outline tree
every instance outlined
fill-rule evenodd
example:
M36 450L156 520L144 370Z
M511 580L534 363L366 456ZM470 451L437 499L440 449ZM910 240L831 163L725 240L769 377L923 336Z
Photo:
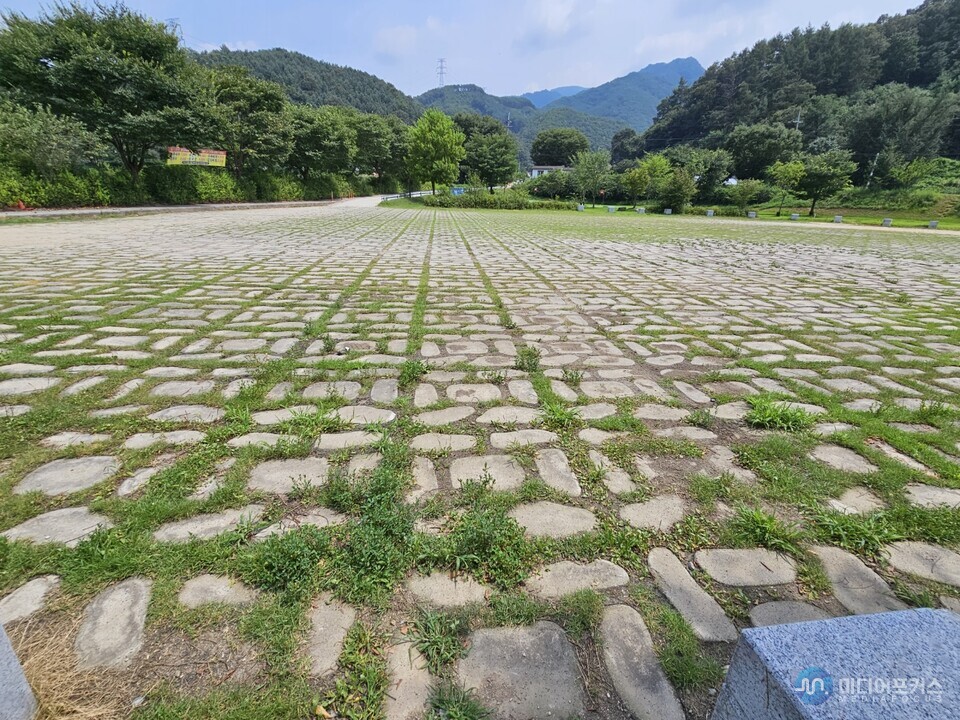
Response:
M689 176L693 178L697 189L696 196L700 202L713 202L722 196L722 190L723 184L730 176L732 160L730 153L722 149L712 150L693 147L689 145L678 145L665 150L663 154L676 166L683 168Z
M572 159L572 171L574 179L582 195L590 194L592 204L595 208L596 197L608 175L610 167L610 154L607 150L593 151L580 151Z
M734 185L727 186L727 194L731 200L738 208L741 215L745 214L748 206L763 191L764 185L761 181L752 179L737 180L739 181Z
M170 144L194 146L208 136L209 117L200 106L205 95L197 83L200 75L189 71L186 53L179 46L179 39L161 23L152 21L119 5L97 5L90 10L77 3L55 7L35 21L17 13L4 14L0 40L0 83L20 104L48 106L55 115L73 117L112 146L135 185L152 149Z
M459 163L465 156L464 142L465 137L448 116L439 110L431 108L424 113L413 127L410 136L409 162L412 176L422 181L430 181L432 190L435 195L437 183L450 183L456 181L459 171Z
M928 90L891 83L856 95L850 105L847 127L847 145L860 165L861 174L867 175L880 155L885 154L908 163L918 158L934 157L939 153L944 135L957 111L957 95L942 88Z
M292 146L287 165L294 170L303 182L323 173L338 174L352 172L357 151L357 133L351 121L355 118L352 114L338 108L330 107L312 108L307 106L297 105L288 109L292 133Z
M648 197L653 196L657 197L666 183L673 173L673 168L667 158L661 154L647 155L640 163L638 167L646 171L649 178L648 186L642 194Z
M518 146L514 137L504 125L493 117L471 113L459 113L453 117L453 121L465 136L465 156L461 168L461 178L465 178L474 173L493 194L493 186L514 180L519 170L518 161Z
M641 165L627 171L623 176L623 183L631 198L634 207L636 207L638 197L647 193L650 183L651 178L650 173L647 167Z
M775 187L781 191L781 200L776 215L781 216L783 207L787 194L794 191L797 187L805 172L804 163L799 160L792 160L788 162L777 162L769 168L768 174Z
M237 67L225 67L210 71L213 83L215 103L214 111L218 127L217 139L221 148L227 151L228 167L238 179L251 172L276 170L286 162L293 148L293 130L285 93L280 86L274 83L250 77L245 69ZM296 122L301 126L313 116L309 109L295 112Z
M624 128L616 133L613 137L611 143L611 162L615 165L625 160L629 160L638 158L642 156L644 152L644 145L642 136L637 133L633 128Z
M531 158L536 165L547 166L570 166L577 153L588 152L590 148L589 140L581 131L571 128L556 128L542 131L535 137L531 150Z
M674 168L671 174L660 189L658 198L664 207L672 209L677 213L681 213L697 193L697 185L693 178L688 171L682 168Z
M509 133L497 133L489 135L476 135L466 141L463 167L470 173L475 173L492 194L496 185L507 183L515 178L518 172L517 151L517 142Z
M803 149L803 135L797 130L780 125L762 124L738 125L728 136L725 146L732 156L733 171L738 179L753 178L760 178L766 170L776 162L789 160Z
M835 150L818 155L807 155L803 157L804 172L797 184L796 193L801 197L811 201L810 217L815 216L816 203L824 198L829 197L851 186L851 175L857 170L857 164L850 159L850 153L846 151Z
M7 102L0 102L0 162L12 165L22 172L51 179L60 172L73 170L95 159L103 150L96 136L75 120L65 117L58 117L45 108L40 107L32 110Z
M385 166L389 161L393 132L386 118L372 114L357 114L352 117L350 122L355 138L354 164L360 172L377 176L377 187L383 192L385 180Z

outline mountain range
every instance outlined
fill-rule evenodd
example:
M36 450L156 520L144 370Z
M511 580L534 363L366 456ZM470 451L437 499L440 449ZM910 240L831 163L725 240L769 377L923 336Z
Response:
M582 91L588 89L582 86L563 86L556 88L525 93L521 96L532 102L537 109L541 108L557 100L574 95Z
M283 49L236 51L224 48L195 54L199 63L209 66L236 65L244 67L254 76L280 84L293 102L314 105L339 105L353 107L364 112L394 115L407 122L413 122L426 107L437 107L452 115L458 112L473 112L492 116L505 124L517 135L522 147L528 150L538 131L559 127L573 127L583 131L595 148L609 147L613 134L627 126L641 131L649 125L661 100L671 94L681 78L691 84L705 72L696 59L688 58L652 65L594 88L568 86L528 93L522 96L493 96L476 85L456 85L433 89L415 98L407 96L391 84L369 73L320 61L300 53Z

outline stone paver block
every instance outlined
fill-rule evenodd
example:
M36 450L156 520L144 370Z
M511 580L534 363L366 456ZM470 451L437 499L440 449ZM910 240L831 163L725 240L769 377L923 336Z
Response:
M629 583L629 576L623 568L606 560L599 559L587 564L580 564L569 561L561 561L544 567L535 575L526 581L526 587L533 594L543 598L554 599L582 590L589 589L600 591L624 586Z
M691 576L677 557L667 548L654 548L648 556L648 565L659 588L670 602L691 626L697 637L704 641L721 642L732 642L738 638L738 631L721 607Z
M90 456L80 458L56 460L46 464L29 473L14 489L14 494L23 494L36 491L49 495L63 495L81 491L94 486L113 476L120 468L120 460L111 456Z
M0 600L0 625L8 625L30 616L43 608L47 595L56 590L60 584L60 578L54 574L31 579Z
M649 529L661 532L669 532L675 524L682 520L686 511L685 501L677 495L662 495L645 502L627 505L621 508L619 516L635 528L642 529Z
M324 458L311 457L303 459L275 460L262 463L253 468L248 485L249 489L285 495L290 493L298 483L316 487L326 483L329 470L329 462Z
M901 541L890 544L886 549L890 565L898 571L960 588L960 554L941 546L923 542L911 541Z
M754 627L758 627L824 620L831 618L830 614L815 606L807 603L796 601L773 601L754 606L749 613L751 622Z
M539 445L552 443L558 441L558 436L554 433L543 430L530 429L510 432L496 433L491 434L490 442L492 447L499 449L507 449L515 445Z
M61 543L72 549L98 529L108 529L113 527L113 523L105 516L93 513L87 507L72 507L48 512L30 519L0 534L12 541L23 539L38 543Z
M695 562L711 577L721 583L734 586L754 586L779 585L794 582L796 578L796 569L794 561L785 555L764 549L719 549L698 551L695 555Z
M592 531L596 525L596 517L588 510L541 500L535 503L520 505L512 509L507 515L513 518L533 537L543 537L562 538Z
M866 614L886 612L906 609L906 605L898 599L882 578L864 564L859 558L841 549L828 546L818 546L811 549L818 556L829 579L836 599L850 612L856 614Z
M220 408L198 405L177 405L155 412L147 417L151 420L166 422L182 422L213 423L218 421L224 417L224 411Z
M830 507L840 513L850 515L866 515L884 508L884 503L868 489L863 487L854 487L845 491L839 499L829 499L827 502Z
M538 451L535 456L535 463L539 474L544 483L550 487L573 497L579 497L582 493L581 487L572 469L566 456L562 450L549 448Z
M628 605L616 605L605 608L600 628L603 660L614 686L622 701L637 720L684 720L685 715L673 689L660 666L651 637L639 613Z
M443 608L452 608L485 602L486 588L468 576L452 577L447 573L441 572L434 572L427 576L415 575L408 580L407 588L420 604Z
M0 381L0 397L9 396L18 396L32 394L46 390L61 384L61 379L54 377L46 378L19 378Z
M410 444L411 449L420 452L456 452L474 449L477 439L470 435L428 433L414 438Z
M451 483L456 487L462 487L467 481L479 481L489 478L492 482L492 489L499 491L507 491L517 489L521 486L525 478L524 470L514 459L506 455L488 455L484 456L458 458L451 463L450 472Z
M466 688L474 688L480 701L487 707L495 709L496 717L505 720L552 720L582 716L585 711L586 698L574 649L561 628L552 622L541 621L532 626L477 630L471 637L471 645L468 655L458 663L456 673Z
M960 507L960 490L956 489L939 487L921 483L907 484L904 489L908 502L916 506L927 508L947 507L956 509Z
M855 452L846 448L835 445L819 445L812 450L810 454L812 458L840 471L864 474L876 472L877 467Z
M432 427L453 424L464 420L475 414L476 409L472 407L458 406L422 413L413 418L415 422Z
M331 451L347 449L358 447L367 447L376 444L382 437L378 434L366 431L349 431L351 432L333 433L325 433L321 435L315 443L314 448L319 451Z
M258 593L241 582L228 577L209 574L204 574L188 580L183 586L178 594L178 601L183 605L189 608L197 608L207 604L219 604L240 606L252 603L257 599Z
M161 526L153 535L154 539L159 542L166 542L183 543L194 539L201 540L207 540L237 527L241 521L245 520L254 522L259 519L265 506L253 504L242 508L226 510L218 513L202 514L178 521L171 522Z
M203 394L213 391L215 387L215 382L211 380L206 380L202 381L172 381L159 384L151 390L150 394L155 397L188 397Z
M428 670L426 661L412 642L403 642L391 646L387 653L387 671L389 678L388 692L384 705L384 713L386 720L419 720L424 717L434 683Z
M353 608L334 599L328 592L316 599L313 609L309 613L309 621L310 627L307 638L306 649L310 664L309 674L314 677L324 677L335 669L348 631L355 621L356 613Z
M447 387L446 392L449 399L459 403L480 403L498 401L502 399L501 392L497 386L492 384L454 384Z
M91 602L84 611L83 620L75 641L78 669L87 670L98 668L122 669L130 666L142 646L144 629L152 582L143 578L131 578L106 589Z

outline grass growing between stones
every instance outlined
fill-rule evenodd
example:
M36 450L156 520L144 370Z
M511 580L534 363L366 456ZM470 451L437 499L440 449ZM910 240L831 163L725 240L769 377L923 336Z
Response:
M429 701L430 710L427 719L432 720L485 720L491 716L492 712L483 706L472 689L466 689L450 680L444 680L437 684L431 694Z
M790 406L767 395L759 395L747 398L750 409L745 418L748 423L759 428L771 430L796 432L809 429L815 422L815 417L803 409Z
M724 670L720 663L704 652L692 629L676 610L659 602L650 590L643 586L637 586L630 592L654 640L655 650L665 673L673 685L680 691L718 687L723 680Z

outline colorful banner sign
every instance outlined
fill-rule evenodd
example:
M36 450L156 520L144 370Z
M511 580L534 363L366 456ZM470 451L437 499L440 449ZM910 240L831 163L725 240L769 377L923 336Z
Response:
M176 147L168 147L167 165L186 165L216 167L225 167L226 163L226 152L218 150L202 149L195 153L186 148Z

